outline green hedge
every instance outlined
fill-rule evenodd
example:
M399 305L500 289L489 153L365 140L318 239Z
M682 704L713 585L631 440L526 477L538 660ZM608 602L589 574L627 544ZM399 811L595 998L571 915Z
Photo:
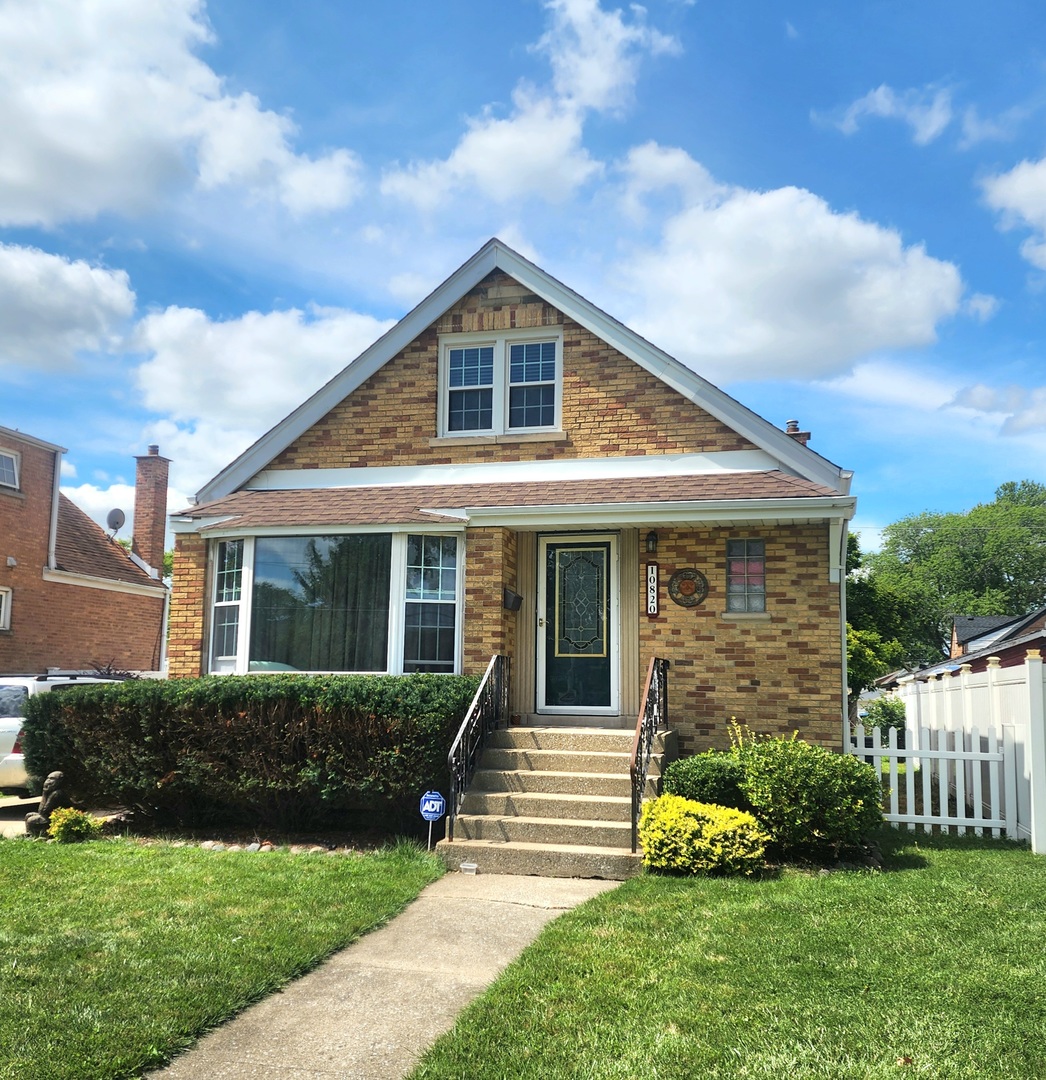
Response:
M39 780L57 768L65 774L68 793L81 805L126 807L168 826L222 822L295 829L330 822L348 811L367 810L402 819L426 788L446 785L446 753L479 683L474 677L419 674L406 676L217 676L188 680L136 680L110 685L86 686L29 698L23 738L28 773Z

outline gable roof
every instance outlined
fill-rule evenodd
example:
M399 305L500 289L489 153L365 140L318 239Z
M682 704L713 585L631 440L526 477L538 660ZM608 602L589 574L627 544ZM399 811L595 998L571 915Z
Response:
M851 475L782 431L513 250L497 238L493 238L370 347L200 489L195 498L198 503L212 502L237 490L423 332L462 297L496 269L502 271L757 446L772 454L786 471L846 494Z
M58 502L58 516L55 549L56 569L64 572L123 583L148 586L162 591L165 587L162 582L152 577L137 565L122 546L111 539L94 521L66 496L60 492Z
M962 645L992 631L1006 626L1011 623L1023 620L1023 616L954 616L953 621L953 630L957 644Z

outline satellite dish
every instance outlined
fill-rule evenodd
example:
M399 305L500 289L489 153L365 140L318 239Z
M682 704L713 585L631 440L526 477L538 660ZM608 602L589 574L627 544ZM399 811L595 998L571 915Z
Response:
M111 531L113 535L123 526L126 520L125 512L118 508L114 508L107 514L107 526Z

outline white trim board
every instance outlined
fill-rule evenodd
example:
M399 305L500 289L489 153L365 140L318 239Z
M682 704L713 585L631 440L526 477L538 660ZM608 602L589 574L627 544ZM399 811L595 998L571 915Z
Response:
M604 312L494 237L361 355L205 485L195 496L198 504L213 501L238 490L285 449L416 338L471 289L496 269L504 272L761 449L766 450L794 474L848 493L851 474L809 449Z
M630 478L685 476L773 471L781 464L763 450L602 458L578 458L541 461L495 462L442 465L355 467L351 468L266 470L252 477L244 486L247 490L300 490L366 487L396 487L519 482L525 480L546 482Z

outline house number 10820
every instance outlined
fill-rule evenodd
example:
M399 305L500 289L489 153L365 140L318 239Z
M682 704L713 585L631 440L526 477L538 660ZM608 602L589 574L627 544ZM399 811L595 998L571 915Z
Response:
M648 563L646 567L647 599L647 616L654 617L659 614L658 563Z

